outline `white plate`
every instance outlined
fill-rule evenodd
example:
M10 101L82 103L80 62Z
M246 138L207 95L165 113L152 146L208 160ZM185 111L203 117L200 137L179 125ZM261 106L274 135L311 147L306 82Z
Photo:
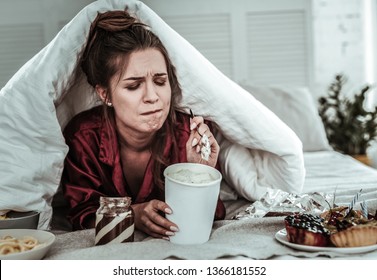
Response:
M377 250L377 244L375 245L366 246L358 247L341 247L343 248L335 247L322 247L314 246L302 245L289 242L287 238L286 230L282 229L275 234L275 238L281 243L292 248L299 250L313 252L335 252L347 254L351 254L364 253L375 250Z
M0 237L9 235L14 237L18 239L22 238L26 236L31 236L37 239L42 245L38 247L31 250L22 252L9 254L5 255L0 255L0 260L35 260L42 259L45 255L55 240L55 235L49 232L41 230L27 229L6 229L4 230L0 230Z

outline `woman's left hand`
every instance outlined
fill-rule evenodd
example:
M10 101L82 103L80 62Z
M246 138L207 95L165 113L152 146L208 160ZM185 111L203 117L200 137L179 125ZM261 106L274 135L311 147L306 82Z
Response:
M191 131L190 136L186 144L187 161L193 163L199 163L208 165L212 167L216 167L219 152L220 148L215 138L209 128L204 122L203 117L197 116L190 120L190 129ZM208 138L210 146L210 153L208 159L208 161L202 157L201 150L203 144L202 139L205 134Z

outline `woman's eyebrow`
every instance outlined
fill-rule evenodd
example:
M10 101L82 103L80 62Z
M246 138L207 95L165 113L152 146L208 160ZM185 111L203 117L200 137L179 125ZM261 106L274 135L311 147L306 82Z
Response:
M156 77L166 76L167 74L168 73L164 73L162 72L163 73L158 73L154 74L154 77L158 76Z
M143 77L127 77L129 78L124 78L123 81L132 80L141 80L145 78Z
M132 81L137 80L141 80L145 78L143 77L129 77L124 79L123 80L123 81L132 80ZM156 73L152 76L157 77L167 76L167 73L161 72L163 73Z

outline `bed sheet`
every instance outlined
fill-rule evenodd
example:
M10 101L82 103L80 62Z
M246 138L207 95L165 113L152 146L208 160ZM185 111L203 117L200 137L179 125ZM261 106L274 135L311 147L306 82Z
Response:
M375 211L377 208L377 169L364 165L349 155L345 155L334 151L322 151L320 152L310 152L304 153L304 157L306 172L304 187L304 192L308 193L316 191L318 192L333 193L335 192L336 196L335 202L338 204L349 203L357 192L362 188L362 193L360 200L367 200L370 208Z

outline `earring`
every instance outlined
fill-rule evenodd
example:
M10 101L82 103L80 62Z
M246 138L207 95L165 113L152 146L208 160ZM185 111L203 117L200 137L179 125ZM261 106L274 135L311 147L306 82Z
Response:
M107 106L112 107L114 105L110 102L107 102L106 104Z

